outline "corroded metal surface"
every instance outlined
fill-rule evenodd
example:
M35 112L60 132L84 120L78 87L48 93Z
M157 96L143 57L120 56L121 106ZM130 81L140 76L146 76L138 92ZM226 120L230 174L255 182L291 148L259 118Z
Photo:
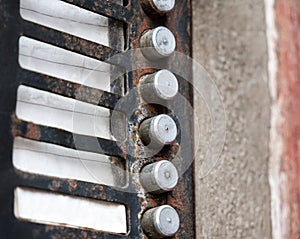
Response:
M0 152L3 163L0 173L2 177L1 190L1 203L0 217L6 220L5 224L0 221L0 237L4 239L19 238L88 238L145 238L141 228L140 219L145 210L164 204L168 204L175 208L180 216L181 226L179 231L174 238L195 238L194 221L194 197L193 164L180 176L178 186L171 192L158 195L144 194L139 181L139 173L144 164L164 160L170 160L174 159L179 167L183 167L191 162L193 157L192 126L191 112L182 106L181 112L186 120L184 125L180 126L180 133L177 140L171 145L166 146L156 156L147 158L143 156L145 148L137 133L139 126L143 120L156 115L166 113L171 115L176 121L176 115L172 115L172 111L157 105L148 105L143 103L138 93L128 96L127 103L135 105L136 109L134 115L128 115L127 139L119 144L115 142L103 139L96 139L101 148L95 146L95 138L74 134L61 130L20 121L15 115L16 94L18 85L22 84L111 109L115 108L122 95L105 92L36 73L28 72L19 68L18 63L18 37L23 35L72 51L102 61L109 60L113 56L123 51L140 48L140 38L145 31L160 26L166 26L173 32L177 41L177 51L191 57L191 5L189 0L178 1L173 11L158 19L153 19L146 15L141 6L139 0L130 0L127 6L123 6L111 0L102 1L90 0L62 0L69 3L120 21L116 25L124 25L125 32L125 46L119 45L117 38L110 37L111 44L115 45L115 49L104 46L64 33L21 20L19 16L19 0L6 0L0 3L0 9L3 14L0 29L2 35L1 54L7 56L6 60L1 59L1 75L7 76L0 90L1 136ZM125 204L128 210L128 235L115 235L83 229L73 229L54 226L43 226L17 221L13 216L13 191L16 186L22 186L57 192ZM114 188L71 180L64 180L22 173L14 170L11 162L13 140L16 136L59 145L80 150L101 153L118 158L125 163L128 170L128 185L124 188ZM125 93L138 86L141 76L156 71L145 63L145 67L127 73L125 85ZM170 61L157 62L156 68L161 68L176 69L189 79L192 67L177 59ZM189 83L184 79L179 77L179 92L192 104L192 89ZM137 51L132 57L132 61L125 64L133 64L145 61L141 52ZM189 142L190 147L180 150L180 138ZM130 65L123 65L122 60L115 59L112 64L131 69ZM175 160L179 151L181 160Z

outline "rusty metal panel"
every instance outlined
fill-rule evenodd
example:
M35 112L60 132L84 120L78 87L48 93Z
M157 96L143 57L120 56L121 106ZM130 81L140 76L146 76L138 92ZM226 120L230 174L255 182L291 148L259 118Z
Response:
M192 77L191 65L178 59L149 63L138 49L140 45L140 38L145 31L162 25L168 27L175 35L177 42L177 51L191 58L191 5L190 0L177 1L174 10L165 16L154 19L149 17L144 11L139 0L124 1L123 6L110 0L103 1L95 0L62 0L65 2L110 18L110 26L123 27L124 33L125 47L120 42L120 34L110 31L110 37L111 47L103 46L75 36L22 20L19 14L19 0L5 0L0 3L1 13L1 23L0 27L1 41L0 46L1 58L0 66L1 76L0 99L0 129L1 135L0 144L1 174L0 193L0 237L4 239L26 238L146 238L141 227L141 217L145 210L161 205L168 204L175 208L179 214L181 222L179 232L172 238L195 238L194 211L193 148L193 125L192 112L181 102L170 102L170 109L177 107L183 118L185 123L180 125L180 137L172 145L164 147L158 154L147 158L143 157L145 149L138 135L137 130L140 124L145 119L163 113L167 113L177 119L172 110L157 104L146 104L141 101L137 88L141 76L165 68L180 72L183 77L178 76L180 93L193 105L192 87L189 82ZM15 112L16 108L17 88L21 84L110 109L122 112L121 106L125 105L134 107L135 111L129 114L124 107L123 112L127 117L127 125L121 124L117 127L125 127L127 132L126 137L119 142L98 138L95 147L95 137L76 134L59 129L35 124L18 119ZM47 226L19 221L15 218L13 213L14 191L15 187L23 187L123 204L127 209L128 231L126 235L92 231L87 229L76 229L59 226ZM18 171L12 166L13 143L14 137L19 137L58 145L78 150L99 153L120 158L127 171L128 183L125 188L118 188L72 180L67 180L29 174ZM121 93L120 81L115 81L112 92L107 92L41 74L28 71L20 68L18 64L18 40L20 36L25 36L102 61L108 62L115 66L125 69L124 75L125 97ZM178 167L183 168L177 187L171 192L159 195L141 194L141 187L138 176L142 166L148 163L174 158ZM180 140L185 142L186 147L180 149ZM117 76L121 73L112 66L114 74ZM176 161L176 157L181 159Z

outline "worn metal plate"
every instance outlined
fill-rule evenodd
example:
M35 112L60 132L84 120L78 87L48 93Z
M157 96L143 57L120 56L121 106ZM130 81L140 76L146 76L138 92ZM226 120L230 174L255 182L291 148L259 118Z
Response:
M21 84L45 91L93 104L113 110L118 103L120 99L124 99L118 91L120 87L116 84L114 93L104 91L21 69L18 63L18 40L21 35L90 57L99 61L110 61L110 57L122 52L119 42L119 35L110 31L110 41L113 48L102 45L52 29L22 20L19 13L20 4L19 0L2 0L0 4L1 15L0 30L1 37L0 48L1 57L0 62L1 83L0 92L0 158L1 162L0 171L0 239L39 238L132 238L145 238L140 225L140 218L144 210L164 204L169 204L177 210L181 219L181 227L175 238L195 238L194 211L193 153L193 136L192 113L182 105L178 105L185 120L185 124L180 127L181 137L189 146L180 150L178 165L182 167L189 165L180 178L179 183L174 191L157 196L147 195L141 195L140 185L137 174L143 164L163 159L173 159L181 146L179 141L165 148L157 155L146 159L141 156L144 149L137 134L137 127L143 119L162 113L170 112L164 107L157 105L147 105L141 102L137 93L125 98L126 104L136 105L136 111L128 119L126 127L127 137L120 143L100 138L96 140L101 147L94 148L94 138L69 132L59 129L38 125L18 119L15 113L16 109L17 89ZM125 205L127 209L128 231L127 235L117 234L112 234L84 229L77 229L55 226L48 226L19 221L15 218L13 213L14 191L16 187L23 187L76 196L118 203ZM79 150L100 153L122 159L128 170L128 184L126 188L118 188L72 180L67 180L22 173L14 169L12 162L13 142L16 136ZM162 25L166 26L174 33L177 40L177 51L191 57L191 5L190 0L183 0L177 1L174 11L166 16L156 20L151 19L144 13L139 0L128 0L124 6L117 4L110 0L103 1L95 0L65 0L63 1L116 20L109 24L124 25L125 35L125 43L124 52L130 53L132 49L139 48L139 39L144 31ZM144 61L142 54L137 51L126 64L125 95L137 86L141 76L147 73L153 73L155 69L147 67L147 63L135 70L135 65ZM184 77L191 78L191 66L175 60L157 63L156 67L160 69L165 68L179 70ZM192 89L189 83L180 77L180 93L192 104ZM112 61L113 65L123 64L122 59L117 58Z

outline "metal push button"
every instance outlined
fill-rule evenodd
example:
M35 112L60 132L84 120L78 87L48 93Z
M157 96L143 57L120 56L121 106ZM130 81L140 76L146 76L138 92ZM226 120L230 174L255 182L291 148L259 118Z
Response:
M155 17L156 16L162 16L174 9L175 5L175 0L141 0L142 5L145 12Z
M153 103L157 103L157 101L162 100L171 100L177 95L179 87L177 78L176 77L173 73L167 70L161 70L157 72L156 73L144 76L141 79L141 86L140 88L142 97L146 102Z
M164 27L158 27L156 28L148 31L143 34L140 41L140 44L142 52L145 57L150 60L156 60L164 58L171 56L174 52L176 48L176 40L173 34L168 28Z
M144 167L141 172L141 176L140 177L141 183L146 192L148 192L156 194L162 193L170 191L175 188L178 182L178 173L176 167L170 162L166 160L161 161L156 163L153 163Z
M178 230L180 226L180 220L178 214L175 209L170 206L166 205L151 209L145 212L144 214L141 222L143 230L148 237L151 238L158 238L169 237L175 235Z
M170 144L176 139L177 135L177 126L175 122L170 116L163 114L162 114L155 117L145 120L140 126L139 131L139 135L145 146L147 146L150 148L158 148L168 144Z

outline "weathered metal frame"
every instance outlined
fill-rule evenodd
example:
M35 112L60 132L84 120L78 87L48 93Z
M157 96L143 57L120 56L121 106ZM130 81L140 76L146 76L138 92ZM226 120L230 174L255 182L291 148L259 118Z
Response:
M55 30L22 20L19 15L19 0L5 0L0 2L1 17L0 33L1 38L0 47L1 56L0 63L1 82L0 93L0 158L1 162L0 173L0 239L37 238L72 238L145 238L140 225L140 217L143 211L149 208L164 204L172 205L179 213L181 220L181 227L175 238L195 238L194 213L194 194L193 163L180 179L179 184L173 192L157 196L147 195L142 199L133 193L129 193L127 189L121 190L106 186L70 180L65 180L28 174L19 172L14 169L12 163L13 139L18 136L34 140L52 143L76 149L74 139L89 142L90 138L85 136L77 135L58 129L51 128L21 121L16 118L15 113L17 89L20 84L26 85L64 96L79 99L76 95L80 87L82 101L113 109L121 96L117 94L105 92L21 69L18 64L18 38L23 35L102 61L107 60L121 51L116 50L64 33ZM128 235L115 235L107 233L53 226L47 226L18 221L14 216L13 210L14 190L16 186L21 186L73 195L119 203L126 205L128 213ZM110 0L101 1L97 0L62 0L80 7L123 22L126 26L127 31L126 38L127 45L125 51L132 49L139 48L139 39L144 31L162 25L166 26L175 33L178 45L177 51L191 57L191 0L183 0L177 1L175 10L166 17L155 20L148 17L141 8L139 0L130 0L125 7L114 3ZM138 157L138 151L142 149L135 129L143 118L165 111L162 107L144 105L136 98L136 104L146 112L140 115L139 111L131 117L128 138L135 138L134 142L123 141L125 146L122 151L114 142L102 139L98 139L104 154L119 157L124 159L129 170L128 187L136 192L140 186L138 181L132 177L131 172L137 171L144 163L167 158L178 150L178 144L173 145L160 153L156 158L146 159L139 159L126 153L128 147L135 147ZM186 125L181 126L181 134L188 135L184 140L190 140L191 147L182 152L183 160L192 161L193 153L193 145L192 138L193 126L189 111L183 108L183 114L187 115ZM127 73L126 86L127 93L138 84L141 75L155 71L147 68ZM193 104L192 89L189 83L183 80L180 83L180 92ZM170 62L165 62L159 67L178 68L178 66ZM79 150L90 151L94 148L88 146ZM182 69L185 73L188 69ZM137 57L137 61L141 60Z

